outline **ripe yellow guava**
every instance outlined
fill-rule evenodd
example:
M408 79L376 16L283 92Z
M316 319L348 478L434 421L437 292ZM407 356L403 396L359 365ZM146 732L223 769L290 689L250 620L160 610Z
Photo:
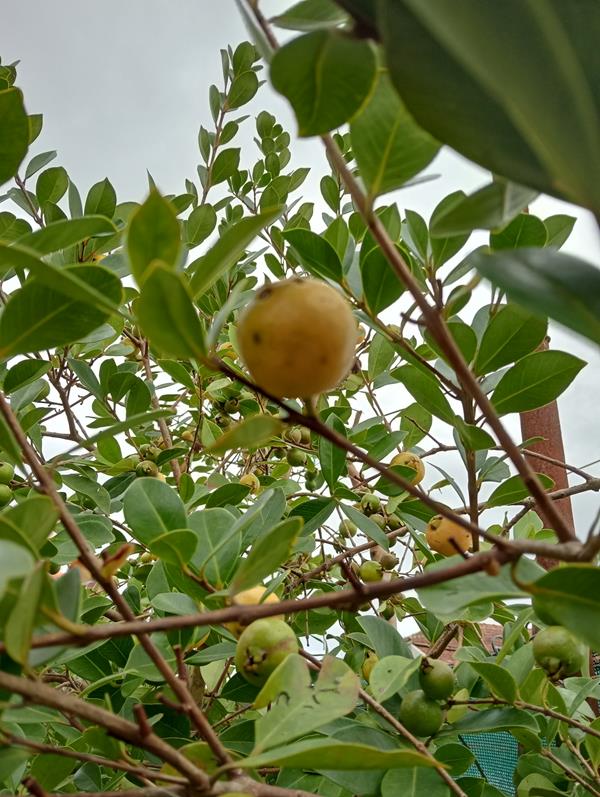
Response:
M472 546L472 538L470 532L463 527L451 520L442 516L435 516L429 522L426 534L427 543L431 549L445 556L450 556L458 554L457 547L464 553ZM455 545L450 541L454 541Z

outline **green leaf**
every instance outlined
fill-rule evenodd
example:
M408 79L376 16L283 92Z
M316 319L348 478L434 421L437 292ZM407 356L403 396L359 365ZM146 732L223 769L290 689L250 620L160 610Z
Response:
M324 657L316 682L312 685L307 662L300 655L292 654L286 658L272 674L254 702L255 708L263 708L270 704L269 711L258 718L255 724L255 745L251 755L257 755L268 749L280 746L307 734L330 722L351 712L358 702L359 681L355 673L341 660L331 656Z
M396 357L396 351L394 346L386 336L378 332L373 337L368 351L367 366L368 379L372 381L377 377L387 372L392 363Z
M6 623L3 634L7 652L13 660L24 666L27 662L33 630L46 577L45 564L40 562L27 575L22 584L14 606Z
M27 152L29 143L29 121L24 107L22 91L12 87L0 92L0 185L12 178L16 173Z
M77 300L50 288L36 279L30 279L18 290L11 295L0 318L0 356L8 356L60 346L80 340L104 323L110 315L105 309ZM103 304L120 305L122 290L120 280L106 268L86 265L69 267L62 270L66 283L71 276L75 279L68 285L87 288L95 295L103 295Z
M86 444L93 444L98 442L107 438L113 438L121 432L141 426L149 424L159 419L168 417L173 415L173 411L169 409L161 409L132 415L125 420L112 424L113 417L102 419L103 425L107 425L107 428L96 434L86 440Z
M298 228L284 231L283 238L289 242L301 262L310 273L337 282L341 282L342 276L342 265L339 257L335 249L327 239L307 229Z
M25 180L29 179L33 175L57 157L57 151L47 151L39 154L33 157L27 166L25 172Z
M10 368L5 377L3 387L4 393L8 395L16 390L25 386L35 381L49 371L51 367L51 362L34 359L25 359Z
M40 174L36 183L36 196L41 207L47 202L57 203L67 191L69 180L66 170L62 167L51 167Z
M543 317L531 314L518 305L508 304L501 307L490 319L481 340L474 365L475 373L479 375L487 374L521 358L536 349L546 336L547 322Z
M234 79L229 90L226 103L227 108L232 109L238 108L247 103L254 97L259 87L259 83L258 78L255 72L251 70L247 70L237 75Z
M405 290L404 286L379 247L376 247L370 251L360 264L360 268L364 295L367 304L373 313L377 314L391 305L400 297ZM406 254L401 247L396 247L401 255L406 258Z
M189 529L179 529L166 532L154 537L146 543L151 552L163 561L176 566L183 569L192 559L196 550L198 542L197 537L193 531Z
M149 267L153 261L158 260L173 269L177 265L181 247L179 223L174 209L170 202L163 197L154 189L143 204L132 215L129 221L127 236L127 250L132 272L139 286L143 284L149 272Z
M421 767L416 767L408 769L393 769L385 773L381 785L381 797L396 797L400 795L404 797L422 797L426 795L430 797L450 797L451 793L449 788L435 771Z
M229 429L205 449L210 453L216 455L232 449L240 449L259 448L264 445L275 436L281 433L284 424L280 419L270 415L255 415L244 419Z
M469 662L470 667L481 676L494 696L512 703L517 699L518 695L517 685L511 673L507 670L495 664L486 662Z
M487 508L508 505L518 503L531 495L523 480L520 476L515 475L502 483L495 489L486 501ZM549 477L542 473L538 473L537 476L542 485L545 490L550 490L554 485L554 481Z
M7 243L12 243L31 231L29 223L23 219L17 218L14 214L7 212L0 212L0 241Z
M192 275L191 282L191 289L193 296L197 298L206 292L216 281L220 277L236 264L253 239L260 233L262 229L275 220L282 213L282 207L277 207L264 210L255 215L243 218L228 228L206 254L191 263L188 270Z
M599 210L600 186L589 165L599 159L595 42L600 22L600 12L594 3L587 4L584 14L578 4L556 4L546 0L510 0L502 4L482 4L474 0L463 3L459 10L441 0L383 0L379 7L378 27L384 40L389 69L400 94L419 123L440 140L491 171L516 182Z
M115 213L116 205L116 192L109 180L105 179L93 185L90 189L85 200L84 213L87 216L95 214L111 219Z
M331 491L334 492L340 476L346 472L346 452L342 449L335 445L323 436L319 436L318 445L318 452L322 473ZM345 437L346 433L345 427L341 420L332 412L325 421L325 425L332 429L339 434Z
M374 698L380 703L384 702L397 693L407 684L412 675L418 671L420 663L420 658L409 658L397 655L388 655L378 661L371 672L369 680L369 685Z
M425 766L433 766L433 760L417 752L407 749L385 751L366 745L341 742L331 738L313 738L300 741L254 756L254 754L235 763L246 770L271 765L285 767L318 769L323 770L384 770L404 767Z
M457 196L455 201L449 204L432 222L430 232L433 237L444 237L469 233L476 229L490 230L503 227L509 222L536 198L537 192L502 180L491 183L470 196Z
M232 523L232 515L226 509L216 507L193 513L189 519L189 524L197 537L197 548L192 563L209 583L217 589L222 589L228 581L239 560L242 546L242 532L240 527Z
M514 412L524 412L549 404L564 392L585 364L583 360L564 352L548 350L533 353L523 358L506 372L496 387L492 396L492 402L500 415Z
M448 767L449 774L455 777L464 773L473 764L475 757L471 750L463 744L455 743L442 744L435 752L436 760Z
M63 475L63 482L74 491L90 498L101 511L106 514L110 514L111 500L109 493L102 485L84 476L78 475L68 475Z
M547 233L547 237L546 246L550 248L558 250L568 239L572 231L576 221L576 217L561 214L557 214L545 219L544 223Z
M430 135L418 127L391 84L387 71L381 70L376 86L367 103L351 122L351 140L354 156L371 199L398 188L423 170L436 156L440 146Z
M19 245L34 250L36 254L43 255L65 249L90 238L97 236L112 236L118 231L111 221L101 216L87 216L82 218L71 219L55 221L38 230L33 231L19 239Z
M579 637L594 650L600 649L600 571L596 566L585 564L564 565L549 572L528 586L534 600L534 610L543 610L543 614L554 618L556 624L563 625Z
M406 642L397 630L382 618L370 615L357 617L357 621L362 628L372 644L374 651L380 660L390 656L400 656L404 658L412 658L413 654L411 646Z
M138 478L126 491L123 500L123 509L126 522L135 538L145 545L169 531L185 529L187 525L187 519L184 505L174 489L158 479L150 478Z
M546 245L548 234L543 221L530 213L523 212L511 221L508 225L498 232L490 234L490 245L494 250L533 247L542 247Z
M534 313L546 315L600 345L600 271L595 267L575 257L557 252L534 249L522 249L517 251L488 254L477 252L469 257L469 261L481 274L503 290L512 299Z
M3 595L9 581L27 575L33 568L35 563L32 554L24 547L9 540L0 540L0 596Z
M368 97L376 77L376 59L373 45L365 39L355 40L337 31L319 30L294 38L275 53L271 62L271 80L274 88L289 100L297 118L299 136L308 136L324 134L342 125L353 117Z
M362 532L370 539L383 547L387 550L389 547L389 542L387 536L381 528L367 516L349 504L341 504L340 507L350 520L355 523Z
M144 333L162 354L182 359L201 359L205 353L204 338L204 331L199 319L184 275L170 269L161 262L154 262L146 272L140 295L135 304L136 315Z
M264 578L272 573L284 562L288 559L304 524L302 518L294 517L283 521L257 539L246 558L242 560L234 575L229 589L232 595L252 587L262 582Z
M36 553L43 546L58 520L58 512L51 499L41 495L32 495L20 501L17 505L4 509L0 515L0 536L4 539L10 538L24 540L26 545ZM12 532L11 538L7 535Z
M192 211L185 223L186 239L187 244L193 247L198 245L204 241L212 232L216 226L217 218L216 213L212 205L208 204L204 204L199 206Z
M465 717L454 724L454 729L463 734L494 732L506 731L511 732L524 732L525 738L530 739L532 735L535 741L539 740L539 728L535 719L529 712L514 708L492 708L492 709L469 712Z
M465 423L463 419L456 415L454 425L460 439L466 449L471 451L486 450L495 446L495 441L493 437L484 430L474 425Z
M442 392L435 377L415 366L406 365L392 371L392 377L402 383L420 406L424 408L440 419L450 424L454 422L454 414L447 399Z
M483 572L466 575L460 578L418 589L417 593L422 606L444 622L455 619L460 619L465 609L478 603L486 603L507 598L518 598L526 596L526 591L515 584L512 578L511 565L501 567L499 575L491 576ZM517 567L517 576L524 582L532 582L543 573L542 568L533 561L521 558ZM460 561L458 557L452 557L429 566L426 571L442 570L455 564Z
M331 0L302 0L281 14L271 19L272 23L280 28L302 31L310 31L325 28L334 27L346 21L347 15Z

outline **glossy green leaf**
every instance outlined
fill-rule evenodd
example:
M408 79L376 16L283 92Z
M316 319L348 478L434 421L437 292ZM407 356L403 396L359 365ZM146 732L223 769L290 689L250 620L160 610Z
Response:
M469 261L481 274L507 293L509 297L534 313L543 314L600 345L600 270L584 261L572 256L547 250L523 249L516 251L488 254L477 252L470 256Z
M400 795L404 797L422 797L426 795L430 797L450 797L451 791L436 771L422 767L413 767L404 769L391 769L385 774L381 784L381 797L396 797Z
M518 360L536 349L539 344L544 340L547 330L547 321L541 316L531 314L518 305L514 304L509 304L501 307L492 317L488 323L480 343L474 365L475 374L481 375L489 373Z
M158 260L173 269L177 264L181 247L179 223L174 209L170 202L162 197L157 191L153 190L142 206L137 209L130 218L127 233L127 251L133 276L141 287L148 275L150 266L153 261Z
M212 232L216 226L217 218L216 213L212 205L208 204L204 204L199 206L192 211L185 223L186 241L190 246L196 246L203 242Z
M534 608L542 610L544 614L554 618L556 624L563 625L574 633L595 650L600 649L600 571L596 566L585 564L580 565L570 564L552 570L528 586L534 600Z
M11 579L19 578L28 574L33 568L35 563L32 554L24 547L9 540L0 540L0 596L3 595L8 583Z
M336 31L318 30L293 39L278 50L271 60L271 80L274 88L289 100L294 110L298 124L298 135L303 136L321 135L335 129L351 119L361 107L369 95L376 77L376 59L373 45L365 39L357 41Z
M465 744L451 743L441 745L435 752L436 760L440 762L448 768L449 774L455 777L464 773L473 764L475 757L473 753Z
M335 281L340 283L342 276L342 264L336 251L326 238L307 229L299 228L287 230L283 233L283 238L290 243L301 262L310 273Z
M51 366L51 362L35 359L26 359L12 366L6 375L3 386L4 393L7 395L33 382L42 376L50 370Z
M495 664L487 662L470 662L471 668L481 676L494 696L512 703L516 700L518 693L517 685L511 673L507 670Z
M247 70L237 75L232 82L227 98L227 107L230 109L238 108L247 103L254 97L259 87L259 83L258 78L255 72L251 70Z
M207 451L212 454L217 455L233 449L259 448L269 442L272 438L281 433L283 426L283 422L274 416L261 414L245 418L233 426L216 439L214 443L207 447Z
M25 174L25 179L28 179L45 166L57 157L57 150L52 150L54 151L43 152L33 157L26 167Z
M182 274L172 270L160 262L154 262L145 273L143 285L138 299L135 304L135 311L142 330L156 348L164 355L185 359L201 359L205 353L204 332L190 293L186 277Z
M13 660L23 665L27 662L33 630L46 577L46 570L43 563L38 563L34 569L28 573L23 581L13 608L5 626L3 636L7 651Z
M331 491L334 491L339 478L346 470L346 452L338 446L335 445L323 436L319 436L318 446L319 460L323 475ZM346 437L346 430L343 423L336 415L332 413L325 420L326 425L342 436Z
M546 246L552 249L559 250L568 239L572 231L577 220L576 217L563 214L556 214L543 220L547 233Z
M65 474L63 477L64 484L74 491L90 498L101 511L106 514L110 514L111 499L109 494L103 486L97 482L84 476L76 474Z
M405 289L404 285L397 275L380 249L374 247L362 261L360 265L364 296L367 304L373 313L377 314L391 305L401 296ZM398 247L402 256L406 257L405 253Z
M543 221L530 213L522 212L501 230L490 235L490 245L494 250L523 248L530 247L545 247L548 237L548 233Z
M84 213L87 216L95 214L109 218L112 218L115 212L116 204L116 193L114 188L108 178L105 179L93 185L90 189L85 200Z
M440 619L447 620L460 618L462 613L467 607L479 603L486 603L499 599L524 597L527 593L515 584L511 576L511 566L502 566L499 575L491 576L484 572L471 574L447 582L417 589L419 599L425 608ZM520 559L516 573L523 582L532 582L544 572L540 566L528 559ZM429 566L426 570L447 568L460 561L458 557L453 557Z
M228 148L220 151L216 157L210 173L210 181L211 185L216 185L232 177L239 167L240 153L240 148Z
M40 174L36 183L36 196L41 207L47 202L57 203L66 192L69 184L69 179L66 170L62 167L51 167Z
M32 232L19 239L19 245L34 250L39 255L44 255L67 248L90 238L98 236L110 236L115 234L117 230L111 221L101 216L88 216L80 218L63 220L53 222L38 230Z
M322 770L354 770L391 769L403 767L432 766L432 759L409 749L387 751L366 745L341 742L331 738L314 738L300 741L240 760L238 765L245 769L271 765L298 768L306 767Z
M139 478L126 490L123 501L123 508L125 519L134 537L146 546L154 539L172 530L186 529L187 521L184 505L174 489L157 479L151 478Z
M487 508L508 505L518 503L530 496L529 490L520 476L516 475L505 481L495 489L486 501ZM554 481L543 473L538 473L537 476L544 489L549 491L554 485Z
M433 237L441 237L465 234L477 229L484 229L488 230L503 227L538 196L536 192L518 185L504 181L495 181L469 196L457 196L455 201L447 206L432 222L430 232Z
M595 47L595 38L600 26L600 12L594 2L567 4L550 0L511 0L507 3L482 6L477 0L468 0L457 9L441 0L382 0L378 26L385 43L388 64L397 89L418 122L437 138L495 173L545 192L560 195L598 210L600 203L600 186L589 164L598 162L599 150Z
M578 358L565 352L546 350L527 355L506 372L496 387L492 396L492 402L500 415L514 412L523 412L547 405L563 393L586 363Z
M411 646L390 623L382 618L371 615L356 617L359 624L367 636L372 645L374 651L380 660L390 656L400 656L404 658L413 658L413 651Z
M243 253L257 235L280 215L282 208L276 208L266 209L255 215L243 218L225 231L207 253L190 264L188 270L191 274L191 290L194 298L204 294L216 281L220 277L236 264Z
M452 424L454 420L454 414L447 399L442 392L436 379L426 371L411 365L406 365L393 371L392 376L398 381L402 383L417 402L424 408L445 422Z
M474 451L490 449L495 446L495 440L488 432L474 425L465 423L463 419L456 415L454 425L459 437L466 450Z
M469 712L465 717L454 724L454 728L462 734L480 733L506 731L523 733L526 738L539 740L539 728L535 719L529 712L514 708L491 708L493 709Z
M346 14L331 0L302 0L271 20L273 24L280 28L309 32L309 31L336 26L344 22L347 18Z
M431 162L441 146L416 124L392 86L386 71L380 71L376 86L367 103L353 119L351 125L351 140L354 155L370 197L376 197L398 188L420 172Z
M103 308L76 300L54 290L34 279L29 279L22 288L12 294L0 319L0 356L6 356L37 351L78 341L97 328L110 316ZM103 304L107 302L116 305L120 304L122 290L120 282L109 270L96 266L73 266L63 270L66 276L73 276L78 284L89 288L103 297Z
M0 513L0 537L5 539L21 540L26 539L26 544L36 552L44 545L50 533L54 528L58 519L58 512L51 499L41 495L32 495L20 501L17 505L9 507ZM7 535L12 531L12 537Z
M418 671L421 659L394 655L388 655L378 661L371 672L369 680L369 685L374 698L381 703L386 701L404 687L412 675Z
M232 595L255 586L263 581L265 577L271 574L284 562L288 559L303 526L303 520L297 516L283 521L268 532L257 539L246 558L242 560L233 577L229 588Z
M19 89L13 87L0 91L0 185L12 178L16 173L27 152L29 143L29 122L24 106L22 93Z
M317 681L312 685L307 662L299 655L292 654L286 658L270 677L255 701L255 708L263 708L270 704L269 710L258 719L255 726L255 745L251 755L257 755L268 749L281 746L309 733L330 722L351 712L358 702L359 690L359 680L355 673L341 660L328 655L323 659Z
M217 589L223 589L228 582L233 572L238 565L242 547L242 532L240 527L232 523L233 518L230 512L220 507L215 507L195 512L189 518L189 524L197 538L197 548L192 563L208 582Z

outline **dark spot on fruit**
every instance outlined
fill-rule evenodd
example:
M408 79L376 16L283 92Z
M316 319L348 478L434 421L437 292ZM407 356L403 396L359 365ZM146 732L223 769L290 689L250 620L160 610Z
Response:
M260 299L264 299L271 295L272 291L272 288L267 286L262 289L258 294L258 298Z
M256 331L252 333L252 338L254 343L259 344L261 344L262 341L262 337L260 333Z

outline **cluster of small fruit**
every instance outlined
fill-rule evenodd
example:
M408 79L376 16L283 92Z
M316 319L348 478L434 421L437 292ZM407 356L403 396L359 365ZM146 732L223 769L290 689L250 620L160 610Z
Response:
M159 478L164 481L166 477L160 471L156 461L162 452L160 447L155 444L148 443L140 445L139 452L139 461L135 467L135 472L138 477L152 477Z
M9 462L0 462L0 507L4 507L10 503L13 497L13 491L10 485L14 478L15 473L14 468Z

